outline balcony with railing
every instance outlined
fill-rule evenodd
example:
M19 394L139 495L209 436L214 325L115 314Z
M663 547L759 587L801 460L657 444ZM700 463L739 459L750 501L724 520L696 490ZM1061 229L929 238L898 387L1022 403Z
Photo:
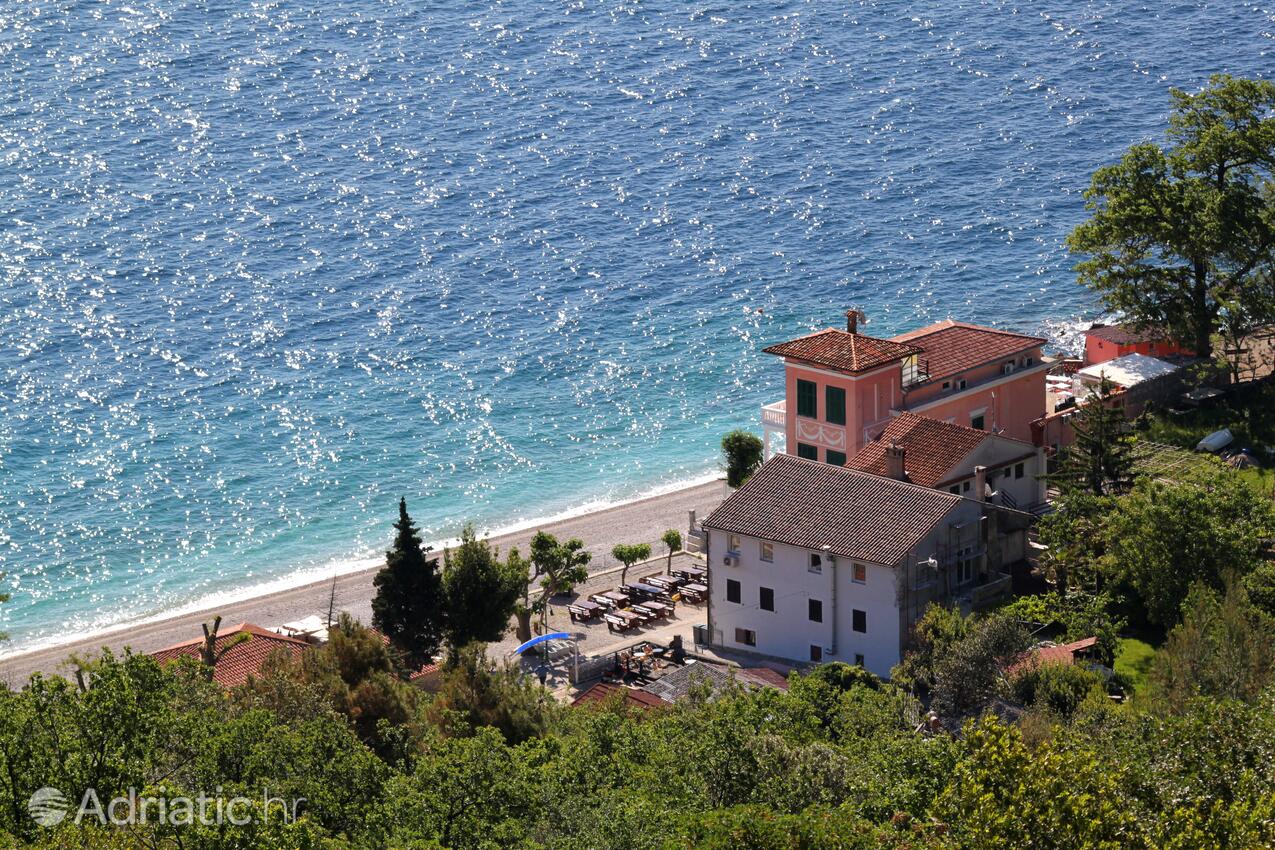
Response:
M762 423L763 427L783 429L786 427L786 400L782 400L762 406Z

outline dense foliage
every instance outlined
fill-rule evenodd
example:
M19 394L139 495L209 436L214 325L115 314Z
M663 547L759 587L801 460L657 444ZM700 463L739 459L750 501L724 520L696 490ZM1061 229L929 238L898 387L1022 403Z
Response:
M162 671L150 658L105 656L85 669L84 688L65 680L36 678L23 691L0 691L0 827L20 847L286 849L291 848L775 848L993 848L1258 847L1275 840L1275 691L1268 687L1235 700L1196 695L1173 707L1112 706L1104 699L1072 699L1081 689L1035 684L1066 704L1034 731L992 718L969 721L962 733L916 731L921 707L901 690L842 664L793 677L789 691L740 691L643 713L614 704L590 709L562 709L526 680L466 650L437 697L418 693L402 702L407 718L381 722L380 740L397 739L398 746L379 752L370 745L349 696L385 662L352 628L337 653L322 650L308 673L282 667L227 695L187 664ZM42 786L55 786L76 800L90 787L104 799L138 788L149 794L193 794L208 788L263 801L247 826L36 826L25 803ZM288 801L304 797L295 823L282 817Z

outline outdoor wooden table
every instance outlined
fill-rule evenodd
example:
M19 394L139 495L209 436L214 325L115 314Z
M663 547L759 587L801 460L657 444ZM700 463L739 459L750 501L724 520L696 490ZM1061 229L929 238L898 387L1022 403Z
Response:
M701 581L707 577L707 570L698 567L688 566L674 568L670 571L674 576L679 576L693 582Z
M631 597L635 598L640 597L647 599L658 599L667 596L666 589L645 583L637 583L637 584L626 586L626 590L629 590Z
M608 609L612 609L627 606L630 600L628 595L624 593L616 591L606 591L606 592L595 594L589 597L590 601L594 602Z
M660 575L653 575L642 579L642 583L651 585L662 589L667 592L671 592L683 584L686 580L680 577Z
M596 602L587 600L579 600L569 605L568 609L570 617L573 622L589 621L600 615L605 607Z
M709 589L705 585L693 582L685 585L679 590L683 598L690 602L697 603L702 602L707 595Z
M639 608L643 609L648 612L652 619L663 619L669 617L673 610L671 606L663 602L655 601L647 601L638 606L634 606L635 610Z
M603 616L607 624L610 631L624 632L636 627L641 623L641 618L636 614L630 611L621 610L607 611Z

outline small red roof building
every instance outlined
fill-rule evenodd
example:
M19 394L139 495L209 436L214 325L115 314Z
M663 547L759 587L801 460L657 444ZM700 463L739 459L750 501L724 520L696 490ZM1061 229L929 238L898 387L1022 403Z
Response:
M1052 664L1074 664L1077 660L1084 659L1097 644L1097 637L1089 637L1071 643L1060 645L1041 645L1021 655L1006 671L1013 674L1030 668Z
M1131 325L1117 324L1113 325L1096 325L1085 332L1085 349L1084 364L1089 366L1107 362L1129 354L1139 354L1154 357L1192 356L1193 352L1168 339L1163 332L1153 329L1136 329Z
M606 682L598 682L575 697L572 701L572 706L597 705L605 703L617 693L623 693L623 701L626 706L649 710L668 705L662 698L648 692L627 687L621 684Z
M312 645L297 638L284 636L252 624L244 623L220 631L216 639L216 648L224 648L230 641L241 640L221 654L214 666L213 680L228 689L245 683L250 676L258 675L265 661L276 651L284 652L294 662ZM151 657L163 664L185 656L201 661L205 642L202 637L152 653ZM248 634L246 641L239 638L240 634Z

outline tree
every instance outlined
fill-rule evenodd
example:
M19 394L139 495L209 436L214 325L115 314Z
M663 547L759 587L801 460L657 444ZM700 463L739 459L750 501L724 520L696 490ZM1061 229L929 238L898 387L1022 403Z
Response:
M443 587L447 613L445 639L452 652L474 641L489 642L499 640L507 629L509 619L526 584L528 567L515 550L511 550L507 561L501 562L496 551L486 539L479 540L472 525L466 525L462 532L460 546L444 552Z
M1269 499L1257 493L1229 468L1202 470L1180 484L1143 479L1128 494L1116 500L1101 522L1103 572L1129 586L1149 621L1167 628L1175 624L1191 584L1201 580L1217 591L1223 588L1223 578L1232 572L1242 579L1266 561L1266 543L1275 533L1275 511Z
M667 569L671 571L672 560L674 553L681 550L683 545L683 541L681 533L675 529L667 529L661 537L661 541L666 545L668 556Z
M627 584L627 573L634 564L647 559L651 556L651 548L649 544L618 544L612 548L612 555L623 564L621 585Z
M530 559L533 570L527 588L538 579L541 590L539 598L533 603L529 603L527 590L524 590L523 603L527 610L539 614L542 631L547 630L547 619L550 599L556 595L569 593L576 585L588 579L588 566L592 557L580 539L574 537L562 543L552 534L540 531L533 538L530 545Z
M386 564L372 580L376 591L372 604L372 624L402 652L414 670L433 659L442 641L445 619L442 581L438 568L438 558L427 559L417 530L408 513L405 499L401 499L395 537L392 548L386 552Z
M969 634L972 620L962 616L957 608L931 603L910 630L903 658L891 671L891 681L918 694L928 693L935 686L935 667L939 659L951 651L952 647Z
M1174 89L1166 148L1148 142L1133 146L1118 163L1097 170L1085 195L1092 216L1073 231L1066 242L1071 252L1086 257L1076 266L1081 281L1099 292L1109 308L1122 312L1136 325L1160 328L1204 357L1211 355L1213 333L1237 323L1266 324L1271 317L1252 315L1245 306L1270 303L1261 291L1272 282L1264 273L1275 263L1275 193L1271 176L1275 161L1275 83L1214 75L1207 89L1193 94Z
M973 623L968 634L953 645L950 650L936 658L934 665L934 708L942 714L953 716L963 715L980 709L996 694L1002 680L1003 671L1027 649L1030 641L1026 630L1016 621L999 613Z
M1129 433L1122 409L1109 404L1114 394L1114 385L1104 377L1101 382L1098 393L1085 401L1071 421L1074 432L1074 441L1063 453L1059 470L1052 476L1064 490L1084 490L1096 496L1102 496L1109 492L1121 493L1131 485L1133 465L1132 453L1133 439Z
M1183 621L1172 630L1153 663L1151 679L1156 698L1172 710L1181 711L1189 700L1202 696L1220 699L1254 700L1260 692L1275 680L1275 620L1253 606L1240 582L1231 580L1223 595L1202 584L1195 584L1183 605Z
M764 450L762 441L755 435L742 429L738 429L724 435L721 444L726 466L728 487L737 488L748 480L761 464Z
M216 665L224 655L237 646L251 639L252 635L248 632L241 632L228 639L218 642L218 635L222 617L217 614L210 625L206 623L201 624L203 635L203 642L200 649L200 656L203 667L203 674L208 681L213 681Z

